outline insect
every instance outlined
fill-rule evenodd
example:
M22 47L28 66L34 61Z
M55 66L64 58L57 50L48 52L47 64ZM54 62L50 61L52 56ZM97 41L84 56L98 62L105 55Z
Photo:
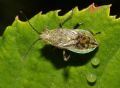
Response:
M73 52L78 53L79 53L83 54L88 53L92 51L99 46L98 45L98 44L95 38L94 37L89 31L80 29L63 29L59 28L61 29L47 30L43 31L40 35L40 38L49 44L53 45L53 46L66 50L64 49L69 50ZM64 58L65 62L68 58ZM64 56L65 54L65 50L63 54Z
M30 24L34 31L35 31L39 34L39 38L38 40L40 39L44 41L48 44L52 45L61 49L63 49L63 55L64 61L68 61L70 57L70 55L67 56L66 53L65 49L66 50L68 50L73 52L76 53L84 54L87 53L94 51L98 46L98 43L94 37L93 33L92 33L89 31L81 29L78 29L79 25L77 24L78 26L75 25L75 27L71 29L63 28L62 26L66 21L72 17L72 13L70 16L71 17L69 17L64 21L62 21L64 22L60 24L60 28L58 28L51 30L47 29L40 33L32 26L28 20L27 20L29 24ZM29 48L28 52L30 50Z

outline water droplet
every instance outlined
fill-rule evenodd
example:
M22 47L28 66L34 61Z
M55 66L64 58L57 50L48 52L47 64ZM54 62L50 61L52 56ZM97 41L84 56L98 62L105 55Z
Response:
M95 83L97 78L95 74L91 73L86 76L88 82L91 83Z
M100 60L98 58L94 58L91 60L91 64L94 66L98 66L100 64Z

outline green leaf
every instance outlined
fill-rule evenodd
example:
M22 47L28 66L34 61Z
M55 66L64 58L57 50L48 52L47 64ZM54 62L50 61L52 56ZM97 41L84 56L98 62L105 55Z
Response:
M83 23L80 27L80 29L89 30L93 32L94 33L101 32L101 34L95 36L96 39L99 43L99 49L87 54L82 55L71 52L69 52L71 56L71 59L67 62L63 61L62 50L54 47L50 45L48 45L41 40L34 45L25 58L23 58L27 51L31 45L39 36L31 27L28 23L29 22L24 22L20 21L17 16L12 25L7 27L4 33L0 38L0 88L119 88L120 84L120 69L119 71L120 65L120 29L120 19L115 19L115 17L113 16L109 16L110 9L110 5L106 5L98 7L94 7L94 5L92 5L87 8L80 11L76 8L73 11L73 17L64 23L63 27L66 28L72 29L75 24L79 23ZM44 31L47 27L50 30L58 29L59 27L59 23L63 21L68 17L70 16L71 12L71 11L66 14L63 16L58 16L58 11L50 11L49 13L45 14L43 14L39 13L29 20L32 25L40 32ZM96 59L98 60L93 61L91 60Z

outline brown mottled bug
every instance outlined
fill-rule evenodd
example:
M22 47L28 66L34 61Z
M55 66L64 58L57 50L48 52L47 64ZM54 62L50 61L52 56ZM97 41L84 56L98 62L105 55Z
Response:
M63 53L64 61L67 61L70 57L70 55L66 56L65 50L69 50L73 52L83 54L88 53L94 50L98 47L98 44L96 40L91 32L86 30L78 29L79 25L74 27L75 28L70 29L64 28L62 26L66 21L72 17L73 11L72 13L64 22L60 24L60 28L58 28L51 30L47 29L41 33L38 32L30 23L26 17L25 17L30 25L33 29L35 31L39 34L39 39L35 41L32 45L34 45L37 41L41 39L47 43L56 47L63 49ZM29 50L28 48L28 52L26 54L28 53L31 48L31 46Z

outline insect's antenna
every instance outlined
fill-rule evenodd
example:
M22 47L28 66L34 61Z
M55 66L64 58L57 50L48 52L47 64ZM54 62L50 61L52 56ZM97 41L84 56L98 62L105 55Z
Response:
M23 57L22 56L23 61L24 59L28 54L29 52L32 48L32 47L41 39L39 38L35 40L30 46Z
M101 32L98 32L93 35L95 36L99 34L101 34Z
M33 30L38 34L40 34L40 32L35 29L30 22L25 14L25 13L22 12L24 11L20 11L20 12L27 21Z
M70 16L67 17L64 21L59 24L59 27L62 28L65 23L72 18L73 14L73 8L72 11L70 15Z
M101 34L101 32L98 32L94 34L98 35L96 34Z

